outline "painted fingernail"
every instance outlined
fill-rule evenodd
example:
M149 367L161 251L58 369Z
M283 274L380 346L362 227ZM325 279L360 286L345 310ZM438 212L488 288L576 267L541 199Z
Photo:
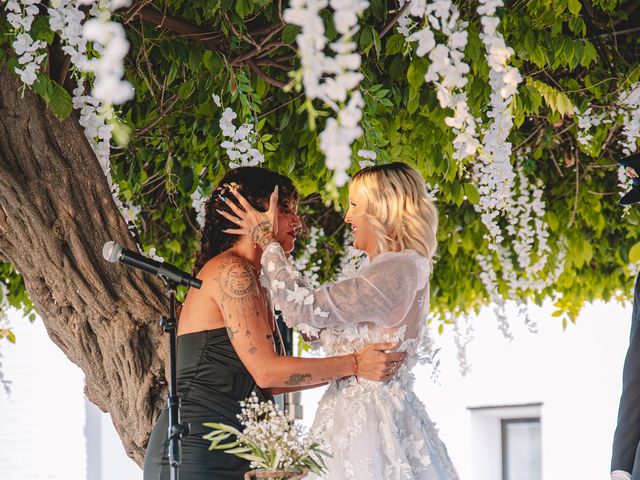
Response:
M220 196L220 200L224 203L226 203L227 200L226 197L225 197L221 195Z

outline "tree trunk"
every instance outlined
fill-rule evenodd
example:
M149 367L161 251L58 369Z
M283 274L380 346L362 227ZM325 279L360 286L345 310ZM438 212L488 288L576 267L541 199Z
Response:
M21 85L15 75L0 65L0 258L6 258L22 274L28 292L47 329L49 336L86 375L85 393L91 401L110 414L128 454L141 466L152 424L162 407L165 389L166 338L162 336L158 321L166 303L161 282L123 266L106 262L101 254L103 244L112 238L128 248L136 249L125 222L112 199L107 182L76 118L71 117L61 122L50 113L41 99L27 89L21 99Z

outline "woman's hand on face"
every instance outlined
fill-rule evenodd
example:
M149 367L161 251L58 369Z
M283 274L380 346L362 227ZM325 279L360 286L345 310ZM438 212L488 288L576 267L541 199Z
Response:
M388 381L393 377L398 369L406 360L407 356L406 352L385 352L398 346L398 342L394 343L379 343L367 345L356 353L357 369L357 375L375 381Z
M232 194L234 195L242 208L241 208L228 198L225 203L235 214L235 216L222 210L216 211L239 227L235 229L227 229L223 232L239 235L248 235L255 243L263 248L275 241L278 228L277 222L278 214L277 206L278 202L278 189L277 185L272 194L271 194L268 211L263 213L257 210L235 189L231 189Z

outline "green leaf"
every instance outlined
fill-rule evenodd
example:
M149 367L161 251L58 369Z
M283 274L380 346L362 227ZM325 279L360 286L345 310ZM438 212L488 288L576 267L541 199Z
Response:
M366 55L373 46L373 28L370 26L365 26L362 30L360 34L358 43L360 50L362 50Z
M49 20L47 16L43 15L37 15L32 23L30 34L33 39L45 41L46 43L50 44L53 42L55 35L51 30L49 24Z
M544 68L547 62L547 60L544 49L541 45L537 45L533 50L529 52L529 56L531 60L534 64L540 68Z
M183 100L184 100L190 97L193 92L195 87L195 83L191 80L183 82L178 90L178 96Z
M525 36L524 41L524 45L527 51L532 52L535 50L537 43L536 45L536 40L535 35L533 30L528 30Z
M38 74L36 81L33 86L34 90L47 104L56 117L60 120L66 119L72 111L72 100L69 94L61 85L56 82L51 80L48 76L42 74Z
M585 40L584 45L584 51L582 59L580 64L586 68L590 66L591 62L597 60L598 56L597 52L593 44L589 40Z
M242 18L244 18L253 12L254 6L251 0L235 0L235 12Z
M464 186L464 191L466 196L470 203L474 205L479 203L480 199L480 195L475 185L474 185L470 183L465 183Z
M372 29L373 35L373 39L374 45L376 52L376 58L379 58L382 51L381 40L377 31L373 30Z
M63 120L67 118L72 111L73 107L71 95L59 84L52 80L51 107L54 114L58 119Z
M404 36L400 34L393 34L386 39L385 50L385 54L387 57L401 53L404 49L406 45L406 40Z
M578 16L580 11L581 11L582 6L579 0L568 0L568 8L571 14L575 16Z
M561 115L567 114L572 115L574 114L573 104L572 103L566 94L547 84L541 81L533 79L529 77L527 80L528 85L538 90L540 94L552 111L556 111Z
M638 262L640 259L640 242L636 242L631 248L629 252L629 261L633 263Z
M300 32L300 28L296 25L287 24L283 29L281 35L281 39L283 43L287 44L291 44L295 41L296 37Z
M224 63L222 58L220 54L216 52L215 53L207 49L203 54L202 61L206 69L213 75L217 75L221 73L224 67ZM177 72L177 68L175 72L170 71L170 73L173 73L174 77Z

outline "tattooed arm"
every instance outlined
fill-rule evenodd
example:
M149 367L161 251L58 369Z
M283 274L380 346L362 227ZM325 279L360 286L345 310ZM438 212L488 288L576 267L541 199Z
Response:
M392 349L395 344L384 344L370 345L355 354L319 359L277 356L270 338L271 333L267 320L267 305L259 286L257 276L251 265L245 259L229 255L221 258L217 268L217 286L212 293L216 302L220 307L231 342L239 357L260 387L300 387L318 385L334 379L352 375L357 371L358 375L375 380L387 379L393 362L403 361L405 356L402 352L383 353L382 350Z

